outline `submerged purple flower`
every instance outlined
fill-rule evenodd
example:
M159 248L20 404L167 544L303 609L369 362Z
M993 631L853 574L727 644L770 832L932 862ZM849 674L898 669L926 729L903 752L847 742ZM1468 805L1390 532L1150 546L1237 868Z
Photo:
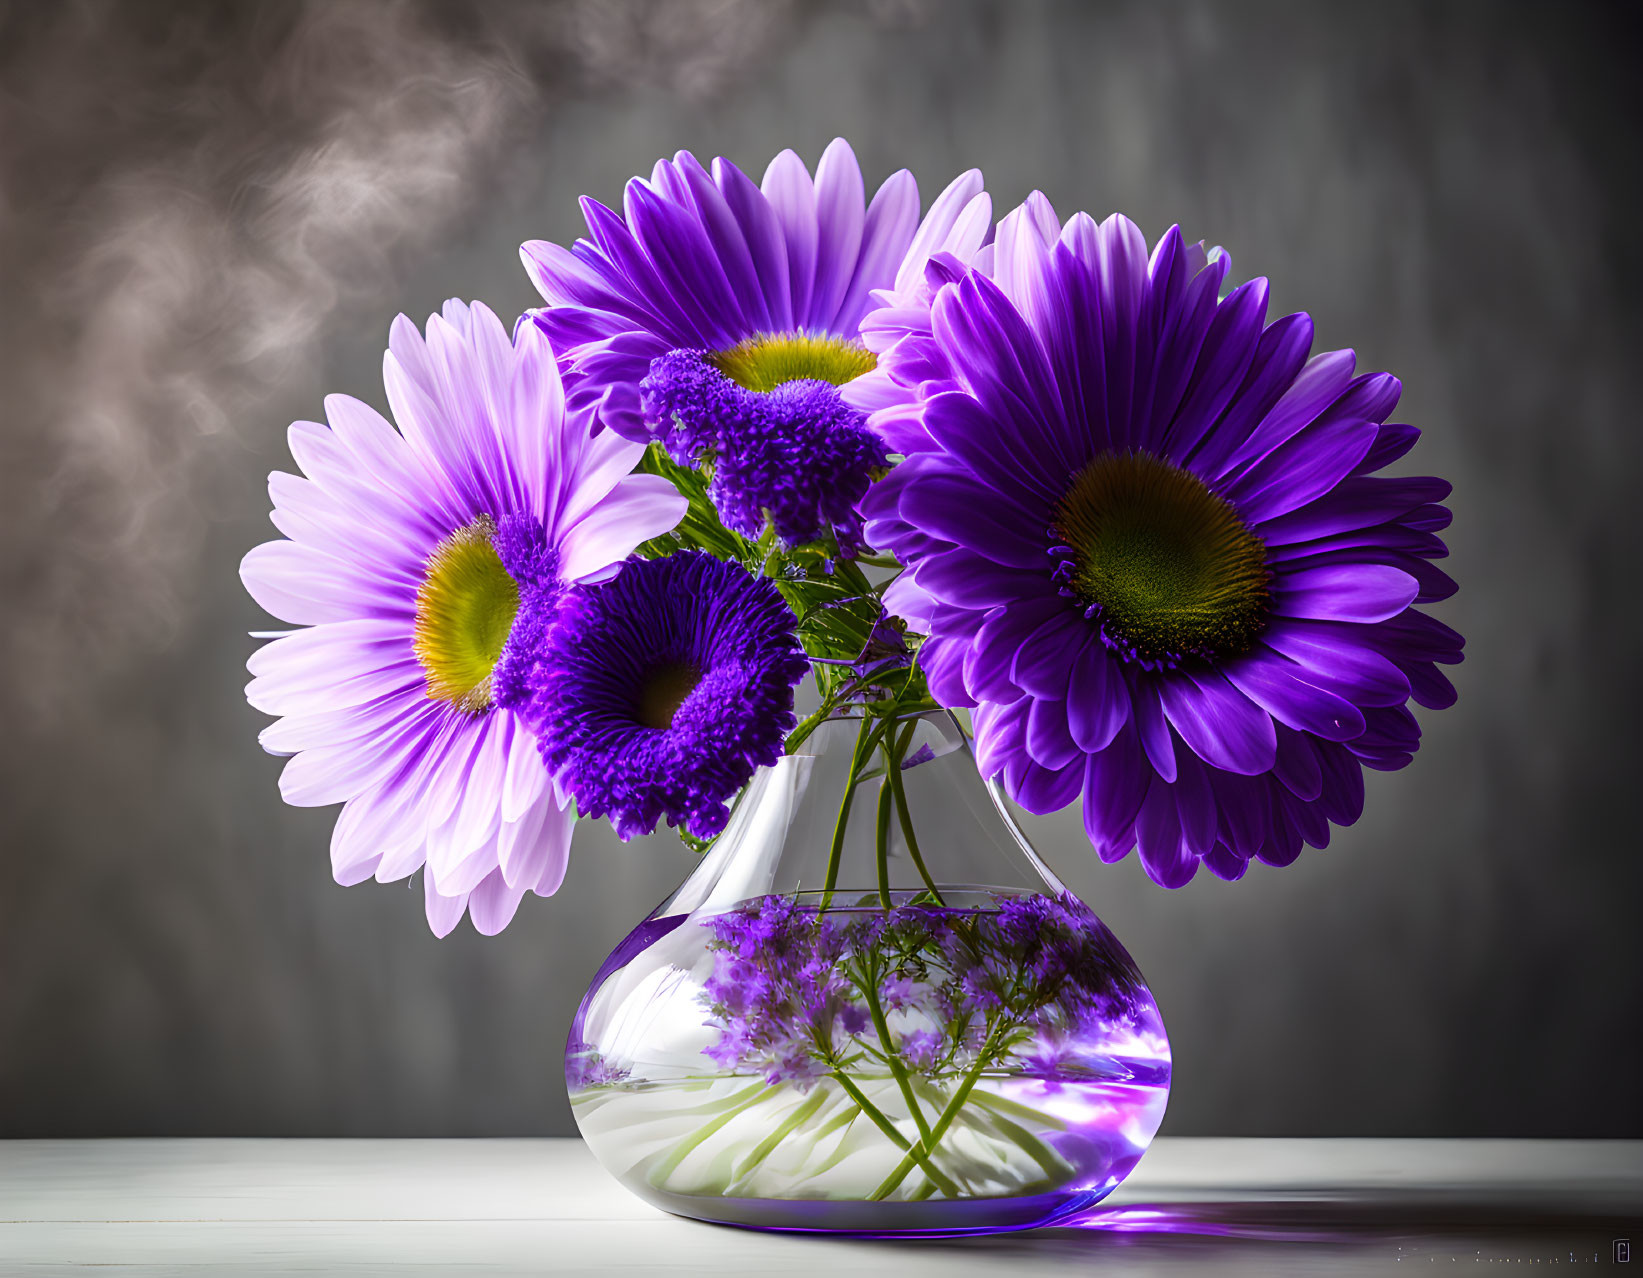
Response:
M842 917L770 895L706 920L715 966L703 984L702 998L718 1036L704 1053L723 1068L761 1074L772 1084L795 1081L802 1087L836 1067L897 1059L923 1075L969 1070L984 1051L993 1064L1018 1053L1056 1051L1058 1064L1071 1059L1081 1068L1104 1068L1099 1060L1086 1060L1093 1045L1105 1042L1115 1024L1134 1024L1151 1006L1132 960L1094 915L1072 896L997 896L985 910L907 904L883 913L844 912ZM890 1041L882 1040L874 1006L884 1015Z
M527 713L545 762L584 816L611 817L623 840L652 831L662 818L700 838L711 838L723 828L727 801L748 781L755 767L778 760L785 735L794 725L793 689L808 667L795 637L796 619L772 583L700 552L686 551L662 559L630 561L612 581L569 591L560 602L555 625L533 653Z
M533 314L565 365L569 402L592 413L598 425L640 442L661 439L680 463L714 465L713 499L727 526L755 538L769 517L785 542L806 541L831 530L853 548L859 519L852 513L874 470L886 464L882 446L863 426L863 413L841 401L838 388L872 369L875 356L862 344L860 327L875 290L913 289L931 252L963 250L991 215L978 172L965 173L947 188L920 223L917 184L906 170L889 177L868 205L860 169L842 138L828 146L814 176L791 150L775 157L758 187L733 164L717 158L710 173L687 151L628 184L621 216L590 198L582 202L590 236L569 249L539 240L522 246L523 263L548 305Z
M430 927L442 937L468 912L479 931L494 934L511 919L525 891L552 894L563 878L575 814L541 765L530 729L518 714L523 670L567 584L608 576L642 540L672 529L687 504L665 479L630 473L642 450L614 437L591 438L586 423L566 415L552 351L529 325L511 339L490 310L453 301L428 322L426 338L402 315L392 327L383 378L399 431L364 403L342 395L325 400L329 426L301 421L290 429L291 451L306 476L271 475L275 525L288 537L253 548L241 566L245 587L268 612L303 627L252 655L248 700L280 720L261 734L265 749L293 756L280 778L285 800L308 807L343 802L331 843L337 882L394 881L425 865L425 904Z
M1449 485L1437 479L1374 477L1415 443L1414 427L1385 423L1400 389L1390 374L1354 376L1351 351L1310 355L1313 323L1302 313L1265 324L1267 282L1256 279L1219 298L1228 264L1170 230L1149 258L1139 231L1120 216L1098 226L1082 213L1061 226L1040 195L1002 222L983 271L940 257L928 269L935 292L927 324L903 317L860 401L908 456L866 498L869 540L910 566L886 602L928 636L919 658L937 698L974 707L979 759L1029 811L1050 812L1083 795L1085 829L1102 859L1118 860L1136 846L1149 875L1168 887L1186 883L1202 861L1223 878L1239 878L1252 858L1283 866L1361 814L1363 765L1390 770L1408 763L1420 740L1407 700L1441 709L1455 693L1435 664L1460 660L1460 636L1411 605L1446 598L1455 587L1430 561L1443 556Z

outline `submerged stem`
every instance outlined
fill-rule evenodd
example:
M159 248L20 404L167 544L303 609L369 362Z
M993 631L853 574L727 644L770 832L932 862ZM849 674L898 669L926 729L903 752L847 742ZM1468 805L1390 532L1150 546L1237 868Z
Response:
M915 1165L919 1166L930 1180L950 1197L956 1198L961 1194L956 1184L933 1166L929 1154L922 1150L923 1140L910 1144L896 1129L890 1121L865 1095L855 1083L841 1070L835 1068L831 1075L851 1097L862 1111L900 1148L908 1150L904 1168L888 1188L893 1189ZM876 1190L874 1198L881 1197Z
M863 975L872 978L861 981L861 988L868 1005L869 1012L883 1049L884 1060L901 1091L923 1141L931 1143L931 1130L916 1097L910 1078L891 1041L887 1018L883 1010L877 987L876 969L864 969Z
M879 1201L895 1190L915 1165L923 1166L924 1157L933 1154L933 1149L964 1105L990 1060L995 1043L996 1034L989 1033L975 1063L967 1073L933 1126L929 1138L923 1137L909 1149L908 1154L892 1173L868 1197L868 1201Z

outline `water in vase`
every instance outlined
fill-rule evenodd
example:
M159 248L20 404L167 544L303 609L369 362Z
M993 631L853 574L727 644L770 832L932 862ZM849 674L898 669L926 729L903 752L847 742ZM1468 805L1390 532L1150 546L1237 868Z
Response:
M638 1194L677 1214L770 1228L953 1233L1043 1224L1089 1206L1110 1191L1144 1154L1164 1115L1170 1076L1169 1045L1156 1004L1130 957L1104 924L1031 856L976 778L966 751L936 722L925 762L897 780L940 787L945 812L974 810L967 850L915 848L868 828L857 858L871 874L833 879L852 859L849 823L832 822L832 838L804 838L808 807L822 820L840 809L840 796L803 756L784 760L757 781L695 877L611 954L580 1007L567 1052L567 1083L579 1129L600 1162ZM992 862L993 882L941 883L929 864ZM825 854L809 865L799 848L819 842Z

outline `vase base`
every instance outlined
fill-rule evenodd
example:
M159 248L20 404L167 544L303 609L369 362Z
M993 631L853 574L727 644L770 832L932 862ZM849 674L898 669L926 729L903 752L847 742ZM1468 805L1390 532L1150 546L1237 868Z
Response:
M654 1206L675 1215L716 1224L774 1232L809 1232L895 1237L947 1237L1017 1231L1055 1224L1088 1209L1111 1192L1109 1187L1018 1197L879 1202L856 1200L746 1198L676 1194L636 1185L635 1190Z

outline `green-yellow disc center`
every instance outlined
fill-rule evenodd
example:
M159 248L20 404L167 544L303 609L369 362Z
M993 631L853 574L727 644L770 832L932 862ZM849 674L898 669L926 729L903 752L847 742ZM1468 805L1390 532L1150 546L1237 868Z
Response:
M415 600L414 651L425 672L428 697L447 701L470 713L481 713L491 706L492 676L519 608L519 589L492 545L497 525L487 516L482 516L444 539L427 560L425 576Z
M1127 655L1152 663L1172 664L1184 656L1228 656L1246 650L1263 627L1269 598L1265 548L1230 506L1192 473L1147 453L1102 453L1079 472L1054 511L1054 530L1072 553L1065 579L1075 596L1092 608L1109 640Z
M669 662L655 666L647 672L641 681L637 692L635 710L638 721L646 727L665 731L672 726L674 715L700 682L702 675L698 669L686 662Z
M750 339L724 351L710 353L706 360L725 375L746 390L763 393L789 381L811 379L842 385L876 367L876 356L858 344L834 336L813 336L800 333L768 335Z

